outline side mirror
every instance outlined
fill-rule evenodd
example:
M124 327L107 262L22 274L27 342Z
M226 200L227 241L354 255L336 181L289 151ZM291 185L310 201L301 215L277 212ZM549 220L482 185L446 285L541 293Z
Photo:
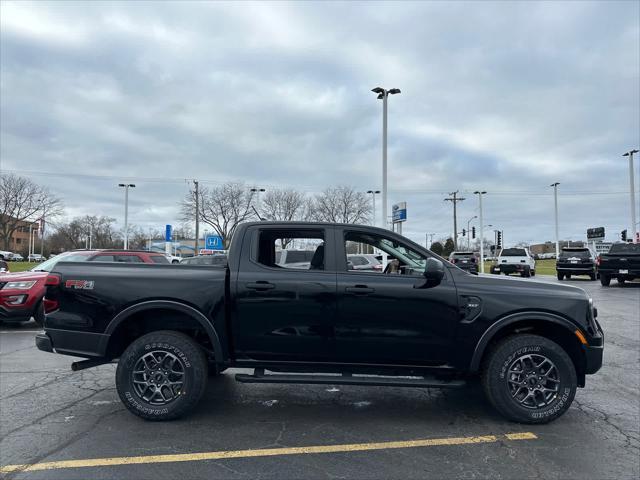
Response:
M444 276L444 267L443 262L437 259L433 258L428 258L426 262L424 272L424 276L430 286L435 286L439 284L442 280Z

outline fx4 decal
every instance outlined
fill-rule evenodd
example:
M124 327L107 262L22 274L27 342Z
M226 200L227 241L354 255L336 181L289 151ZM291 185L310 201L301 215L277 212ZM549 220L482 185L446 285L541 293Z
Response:
M66 288L81 289L90 290L94 289L94 281L82 280L68 280L64 283Z

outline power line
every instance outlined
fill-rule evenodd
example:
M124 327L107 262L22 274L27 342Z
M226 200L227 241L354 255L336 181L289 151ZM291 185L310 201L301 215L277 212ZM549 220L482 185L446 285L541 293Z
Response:
M457 203L465 200L465 198L456 196L460 192L457 191L449 193L450 197L444 199L444 201L451 201L453 205L453 212L454 228L453 235L454 249L457 250Z

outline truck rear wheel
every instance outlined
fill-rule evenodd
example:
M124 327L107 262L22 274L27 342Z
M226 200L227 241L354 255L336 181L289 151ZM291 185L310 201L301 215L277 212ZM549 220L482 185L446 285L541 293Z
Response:
M608 286L610 285L611 277L607 275L601 274L600 275L600 281L602 286Z
M169 420L179 418L192 410L203 396L207 382L207 360L203 351L194 340L182 333L173 331L159 331L144 335L130 344L121 357L116 372L116 387L121 400L131 413L148 420Z
M507 337L501 341L492 349L484 363L482 382L485 393L490 403L503 415L509 419L520 423L535 424L547 423L563 415L569 408L575 396L577 388L577 378L575 368L570 357L558 344L544 337L526 334Z
M559 272L557 272L557 278L560 282L561 281L564 279L564 274Z

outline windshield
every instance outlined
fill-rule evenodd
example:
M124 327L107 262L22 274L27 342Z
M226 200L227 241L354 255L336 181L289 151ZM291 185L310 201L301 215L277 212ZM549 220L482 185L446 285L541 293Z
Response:
M67 254L61 254L54 257L34 267L31 271L43 271L48 272L52 271L56 264L61 261L74 262L82 261L86 261L90 256L86 254L74 253L69 253Z
M526 256L526 250L521 248L509 248L502 250L500 256Z
M613 244L610 249L608 253L631 253L640 254L640 243L636 244L628 243L619 243L617 244Z

